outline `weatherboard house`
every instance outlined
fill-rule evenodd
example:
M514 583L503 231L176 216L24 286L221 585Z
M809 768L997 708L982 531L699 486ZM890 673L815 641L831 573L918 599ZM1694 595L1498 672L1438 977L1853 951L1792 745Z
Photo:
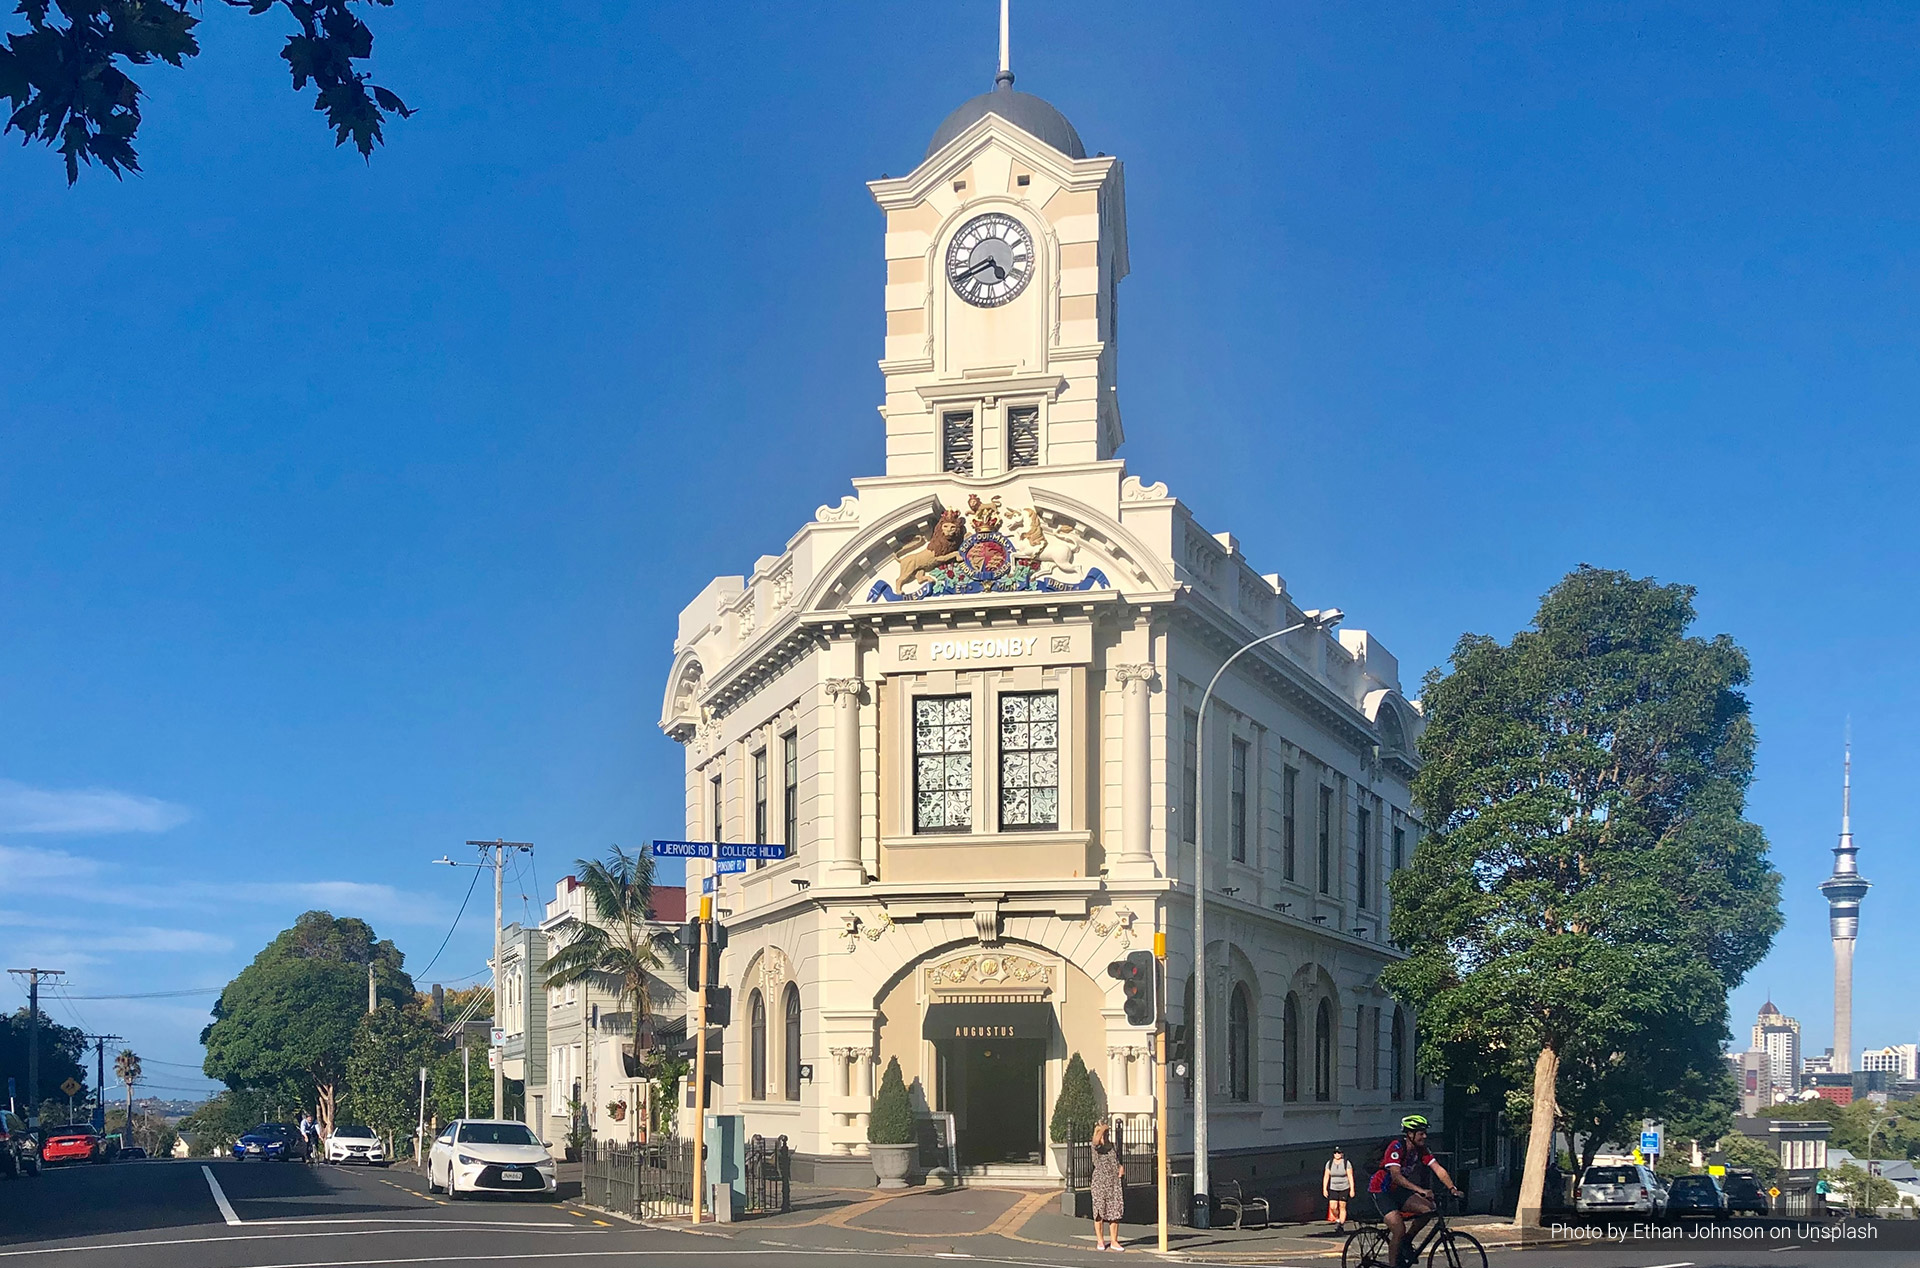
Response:
M1244 655L1221 680L1201 736L1195 718L1204 688L1231 652L1303 619L1281 576L1255 570L1231 534L1208 532L1164 485L1128 473L1121 450L1116 293L1129 268L1123 170L1117 157L1091 156L1064 115L1002 74L995 87L947 116L914 171L869 185L885 219L884 470L827 506L747 575L718 576L682 611L659 725L684 748L686 839L787 844L788 856L715 877L713 861L689 861L689 897L709 885L729 932L720 978L733 992L713 1108L795 1148L797 1179L871 1184L866 1121L881 1070L897 1058L919 1112L952 1116L959 1165L976 1174L1039 1180L1054 1174L1047 1120L1071 1055L1082 1056L1109 1113L1152 1116L1152 1034L1129 1025L1107 964L1169 933L1172 1021L1191 1010L1195 817L1205 808L1210 1139L1215 1175L1317 1196L1317 1170L1330 1144L1378 1140L1412 1109L1440 1113L1413 1068L1413 1021L1377 983L1389 962L1387 876L1410 856L1419 828L1408 805L1420 711L1402 695L1395 658L1370 633L1309 627ZM1172 1082L1173 1153L1191 1150L1191 1089Z

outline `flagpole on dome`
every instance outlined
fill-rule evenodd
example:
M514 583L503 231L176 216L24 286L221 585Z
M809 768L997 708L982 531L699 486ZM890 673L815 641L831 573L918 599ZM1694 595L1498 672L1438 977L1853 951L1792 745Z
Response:
M996 87L1011 87L1014 77L1010 67L1010 43L1009 0L1001 0L1000 7L999 42L999 60Z

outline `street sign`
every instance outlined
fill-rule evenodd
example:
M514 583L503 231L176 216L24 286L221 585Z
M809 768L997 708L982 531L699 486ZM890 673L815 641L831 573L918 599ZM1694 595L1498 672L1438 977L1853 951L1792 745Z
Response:
M70 1077L61 1084L62 1091L69 1097L75 1096L83 1090L84 1085Z
M501 1053L499 1048L489 1048L489 1069L498 1069Z
M777 843L720 843L715 848L715 857L725 860L781 860L787 857L787 845Z
M1781 1192L1778 1186L1772 1186L1767 1191L1770 1198L1776 1199L1780 1196Z
M723 857L715 862L715 873L719 875L744 874L747 870L748 859L744 858L731 858Z
M1637 1147L1633 1149L1631 1154L1633 1162L1637 1165L1646 1163L1645 1156L1640 1148Z
M660 840L654 840L651 844L651 852L654 857L709 858L714 856L715 844L711 842L699 842Z
M1724 1165L1709 1165L1707 1169L1709 1175L1723 1178L1726 1174L1726 1169Z
M717 890L717 877L709 876L702 879L702 894L714 894Z
M1826 1195L1829 1191L1829 1186L1827 1181L1823 1179L1816 1182L1815 1188L1815 1192L1820 1195Z
M1639 1149L1645 1153L1652 1154L1660 1152L1661 1145L1660 1134L1654 1131L1642 1131L1640 1138Z
M506 1033L503 1027L492 1027L490 1033L490 1045L495 1048L504 1046Z

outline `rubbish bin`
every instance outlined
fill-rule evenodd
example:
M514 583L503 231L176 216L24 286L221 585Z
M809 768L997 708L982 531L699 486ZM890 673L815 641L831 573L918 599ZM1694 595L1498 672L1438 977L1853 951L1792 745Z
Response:
M1191 1173L1172 1172L1168 1178L1169 1223L1191 1225L1193 1184L1193 1177Z

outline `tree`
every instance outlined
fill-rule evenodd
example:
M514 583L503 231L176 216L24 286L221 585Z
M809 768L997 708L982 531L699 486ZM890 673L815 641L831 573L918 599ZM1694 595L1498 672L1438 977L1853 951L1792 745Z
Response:
M1762 1189L1777 1180L1782 1170L1778 1157L1761 1142L1736 1132L1728 1134L1719 1141L1719 1150L1727 1166L1752 1170Z
M135 1084L142 1076L141 1059L130 1049L122 1049L116 1056L114 1065L115 1077L126 1087L127 1105L126 1117L128 1128L127 1139L130 1144L132 1139L133 1107L133 1089Z
M82 1030L58 1024L42 1013L38 1026L39 1086L42 1097L49 1100L61 1095L57 1090L69 1078L84 1084L88 1082L90 1071L84 1062L87 1046ZM12 1015L0 1017L0 1079L14 1077L23 1105L27 1092L28 1051L31 1027L28 1009L22 1008ZM54 1121L64 1121L66 1106L62 1098Z
M10 99L13 109L0 132L20 131L24 142L39 140L63 154L70 186L77 181L80 162L99 163L114 175L141 170L134 144L141 119L142 88L122 68L162 61L177 68L200 52L197 35L199 3L190 0L21 0L13 12L25 19L26 30L7 33L0 47L0 95ZM352 6L359 2L389 6L393 0L224 0L228 6L258 16L283 7L298 27L280 50L297 92L313 86L316 106L342 145L350 139L364 158L383 140L383 124L388 114L408 117L412 112L395 93L370 81L354 64L370 58L374 37Z
M576 860L576 876L586 895L586 919L567 917L551 933L559 948L541 967L550 988L586 982L616 997L616 1010L629 1016L637 1050L642 1021L651 1014L651 974L662 966L651 930L652 857L643 852L629 854L614 844L604 861ZM588 1066L584 1102L592 1105L592 1068Z
M1847 1163L1837 1169L1829 1169L1821 1171L1821 1178L1828 1182L1830 1191L1837 1194L1851 1210L1857 1212L1863 1210L1870 1214L1878 1210L1898 1208L1900 1199L1899 1192L1891 1182L1852 1163Z
M1091 1139L1092 1128L1099 1119L1099 1109L1090 1075L1079 1053L1073 1052L1064 1073L1049 1128L1050 1140L1057 1145Z
M178 1132L190 1137L190 1151L194 1157L211 1156L222 1151L253 1126L264 1120L272 1108L270 1102L271 1092L258 1089L230 1089L214 1096L181 1118L177 1126Z
M896 1056L889 1060L869 1116L868 1141L872 1144L888 1145L911 1144L916 1138L916 1121L898 1060Z
M1460 1080L1532 1087L1532 1108L1518 1217L1537 1225L1552 1131L1561 1101L1592 1120L1629 1118L1652 1109L1635 1068L1705 1071L1702 1036L1724 1034L1726 994L1764 954L1779 923L1779 876L1769 865L1763 833L1743 817L1755 741L1745 698L1748 658L1728 637L1691 638L1693 589L1581 566L1544 596L1531 627L1504 646L1484 635L1467 635L1455 646L1448 674L1429 673L1422 696L1428 718L1413 795L1431 832L1393 882L1392 935L1410 954L1381 975L1396 996L1421 1009L1422 1068Z
M376 1132L390 1144L411 1137L419 1115L418 1069L431 1065L436 1055L437 1032L420 1007L406 1005L382 1008L357 1020L346 1063L344 1104L348 1114Z
M397 1008L415 1000L411 980L401 968L402 958L391 942L377 940L368 924L355 918L337 919L325 911L309 911L274 939L224 990L201 1037L207 1051L204 1072L234 1088L270 1089L289 1093L296 1103L312 1105L323 1135L333 1132L336 1102L358 1024L366 1009L369 965L373 967L381 1000Z

